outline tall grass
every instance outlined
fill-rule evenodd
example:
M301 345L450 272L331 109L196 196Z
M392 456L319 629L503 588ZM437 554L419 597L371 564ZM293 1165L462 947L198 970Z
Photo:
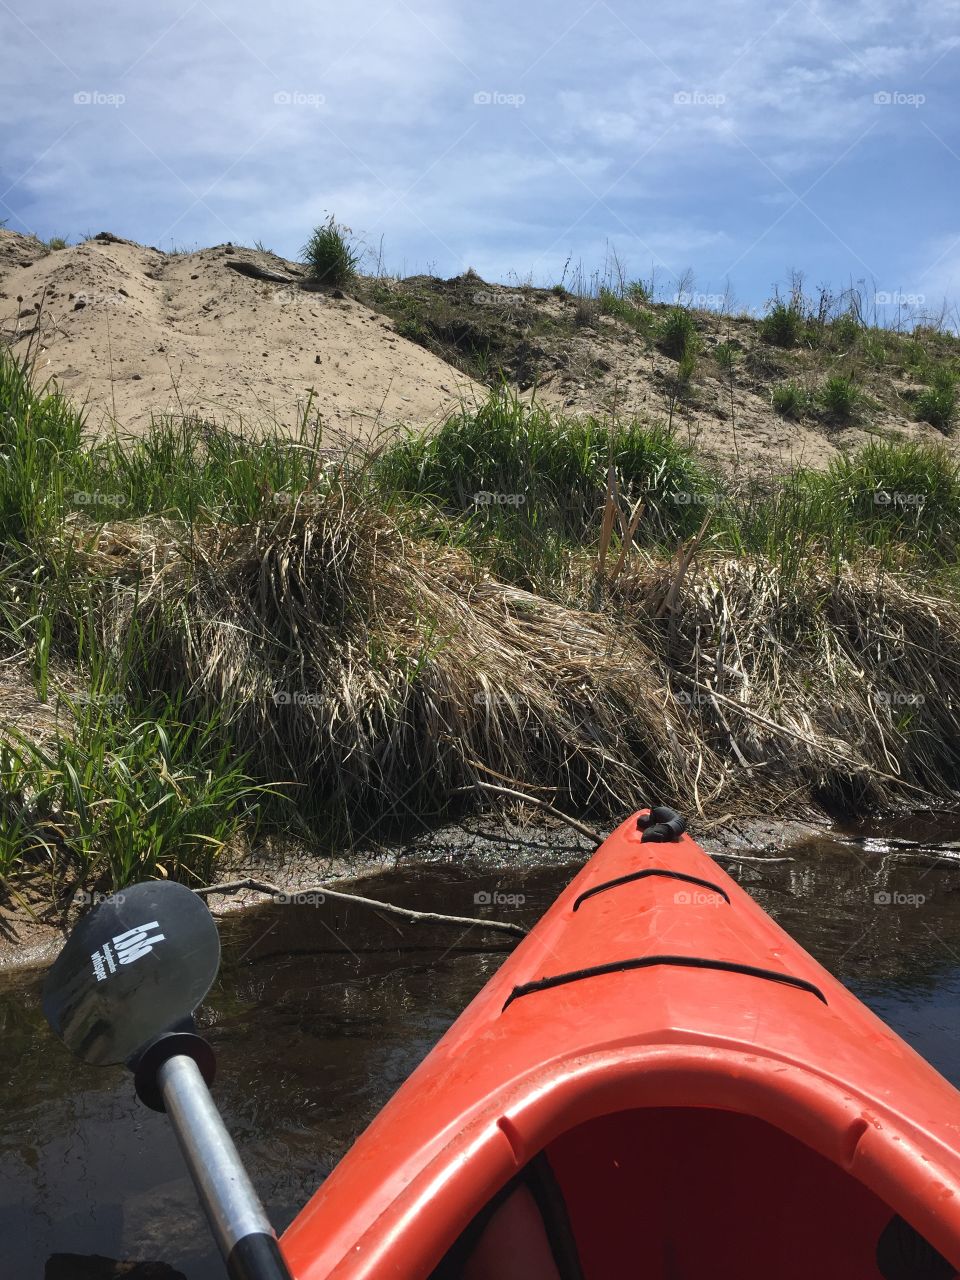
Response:
M373 476L377 488L400 496L429 498L448 514L468 522L478 535L509 533L515 538L526 532L531 540L547 535L578 544L595 539L605 501L611 467L624 500L645 505L638 532L641 540L654 543L693 533L701 522L703 505L713 499L717 482L664 425L559 416L543 405L528 406L511 394L494 395L478 408L449 418L434 435L415 434L389 448L374 465Z
M42 746L9 729L0 748L0 869L38 868L96 887L120 887L135 880L160 876L208 883L223 847L236 838L242 821L251 819L258 790L244 774L242 764L210 720L198 725L180 724L169 706L160 719L139 721L131 716L120 693L104 693L101 688L72 703L72 729Z
M350 241L350 229L337 223L332 214L325 223L316 227L302 250L302 257L313 279L328 286L343 287L354 278L361 256Z

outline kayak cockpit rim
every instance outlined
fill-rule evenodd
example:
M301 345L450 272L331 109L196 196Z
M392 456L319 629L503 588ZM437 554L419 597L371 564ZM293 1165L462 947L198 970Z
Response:
M366 1262L360 1274L373 1280L401 1237L409 1236L411 1274L428 1277L477 1214L528 1163L565 1134L590 1121L622 1113L661 1109L726 1111L766 1123L825 1158L885 1202L945 1255L956 1255L960 1246L960 1164L955 1153L935 1135L919 1129L887 1104L785 1057L717 1043L705 1045L701 1036L678 1032L672 1044L636 1045L628 1060L612 1044L603 1052L580 1055L566 1063L553 1061L496 1097L488 1097L455 1132L451 1132L403 1188L389 1187L362 1228L367 1212L363 1204L328 1245L343 1252L322 1255L323 1268L302 1267L303 1280L336 1279L338 1264L361 1253ZM943 1189L936 1205L917 1183L917 1169ZM416 1229L422 1214L428 1213L432 1226L428 1243ZM297 1260L296 1231L291 1228L289 1257ZM931 1159L930 1144L938 1147L943 1160ZM319 1207L325 1197L322 1186L316 1198Z

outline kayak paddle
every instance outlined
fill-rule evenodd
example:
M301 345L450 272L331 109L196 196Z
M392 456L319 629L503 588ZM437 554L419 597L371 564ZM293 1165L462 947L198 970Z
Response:
M77 924L44 983L43 1009L50 1026L76 1057L91 1065L126 1064L133 1072L137 1096L151 1109L167 1112L231 1280L292 1280L275 1235L209 1091L216 1069L212 1047L195 1032L192 1015L216 979L220 957L219 933L207 906L186 887L166 880L133 885L104 900Z

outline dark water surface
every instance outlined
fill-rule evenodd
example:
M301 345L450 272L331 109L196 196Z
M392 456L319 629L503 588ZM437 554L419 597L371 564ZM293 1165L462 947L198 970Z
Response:
M201 1018L220 1059L216 1098L276 1226L283 1229L353 1140L501 962L507 949L495 936L398 927L367 912L277 904L221 920L225 964ZM35 974L0 977L0 1275L41 1280L48 1255L59 1252L167 1261L195 1279L223 1274L167 1122L136 1102L129 1076L120 1068L94 1070L75 1064L46 1029L38 1005L39 977ZM960 864L928 865L960 831L954 818L950 832L942 824L910 829L917 861L894 862L880 825L791 851L798 861L763 868L730 863L730 870L779 922L954 1083L960 1087ZM475 893L523 895L523 905L500 903L491 914L532 924L577 870L555 864L505 871L440 864L384 875L370 894L416 907L473 916Z

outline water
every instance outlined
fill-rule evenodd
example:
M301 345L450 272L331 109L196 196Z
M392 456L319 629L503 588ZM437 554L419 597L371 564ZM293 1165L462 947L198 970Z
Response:
M203 1022L220 1060L215 1095L277 1228L284 1228L357 1135L501 962L510 944L494 935L398 925L365 912L287 905L262 908L221 921L225 963L217 986L204 1007ZM41 1280L46 1259L55 1252L165 1260L194 1280L222 1273L166 1120L137 1104L125 1071L76 1065L45 1028L38 1007L39 976L21 975L0 979L0 1224L5 1274ZM794 864L730 869L786 928L953 1082L960 1087L960 866L891 863L880 829L859 828L845 843L830 840L798 851ZM439 864L383 876L374 895L407 905L471 915L477 891L524 895L524 906L500 905L493 914L532 924L576 870L555 865L506 872ZM927 828L911 835L938 849L944 837Z

